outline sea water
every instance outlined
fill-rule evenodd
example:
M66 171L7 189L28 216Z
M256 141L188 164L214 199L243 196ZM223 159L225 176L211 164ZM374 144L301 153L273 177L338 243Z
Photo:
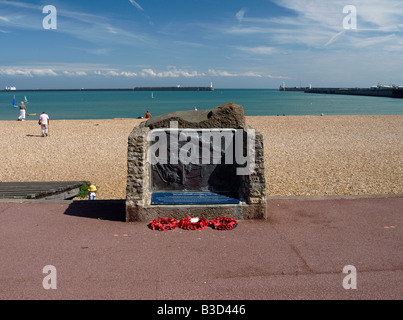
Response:
M19 109L12 106L12 100L15 95L16 107L27 98L27 114L36 113L36 118L44 111L54 120L67 119L96 119L135 118L142 117L148 109L153 116L174 111L191 110L196 106L198 110L209 109L231 102L242 105L247 116L310 115L403 115L403 99L378 97L314 94L299 92L283 92L272 89L215 89L215 91L68 91L0 91L0 120L16 120L19 115Z

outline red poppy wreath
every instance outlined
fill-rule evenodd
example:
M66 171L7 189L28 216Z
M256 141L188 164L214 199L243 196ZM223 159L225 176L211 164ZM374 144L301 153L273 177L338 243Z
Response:
M210 220L210 226L215 229L218 230L231 230L237 227L238 223L234 219L230 218L221 217L219 218L218 218Z
M209 221L204 218L198 218L186 217L188 218L183 218L179 223L179 227L183 229L190 230L199 230L206 229L209 225Z
M153 230L164 231L173 230L177 228L178 226L178 222L176 219L170 218L161 218L153 220L148 224L149 228Z

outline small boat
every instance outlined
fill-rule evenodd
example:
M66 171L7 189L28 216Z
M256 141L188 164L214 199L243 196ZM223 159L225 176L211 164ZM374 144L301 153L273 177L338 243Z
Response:
M16 108L18 107L15 105L15 94L12 101L12 106Z

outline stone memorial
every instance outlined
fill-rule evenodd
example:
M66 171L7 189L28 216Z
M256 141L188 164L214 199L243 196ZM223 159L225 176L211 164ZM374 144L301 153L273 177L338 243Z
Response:
M180 219L191 216L209 219L224 217L239 219L266 219L266 203L264 169L264 156L263 137L259 132L245 124L244 108L233 103L229 103L210 110L190 111L177 111L152 118L135 127L128 138L128 165L126 207L126 221L149 221L160 218L171 218Z

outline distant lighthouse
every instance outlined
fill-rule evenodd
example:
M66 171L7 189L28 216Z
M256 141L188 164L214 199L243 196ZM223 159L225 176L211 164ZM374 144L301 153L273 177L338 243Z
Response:
M280 91L286 91L286 88L284 80L281 86L280 84Z

